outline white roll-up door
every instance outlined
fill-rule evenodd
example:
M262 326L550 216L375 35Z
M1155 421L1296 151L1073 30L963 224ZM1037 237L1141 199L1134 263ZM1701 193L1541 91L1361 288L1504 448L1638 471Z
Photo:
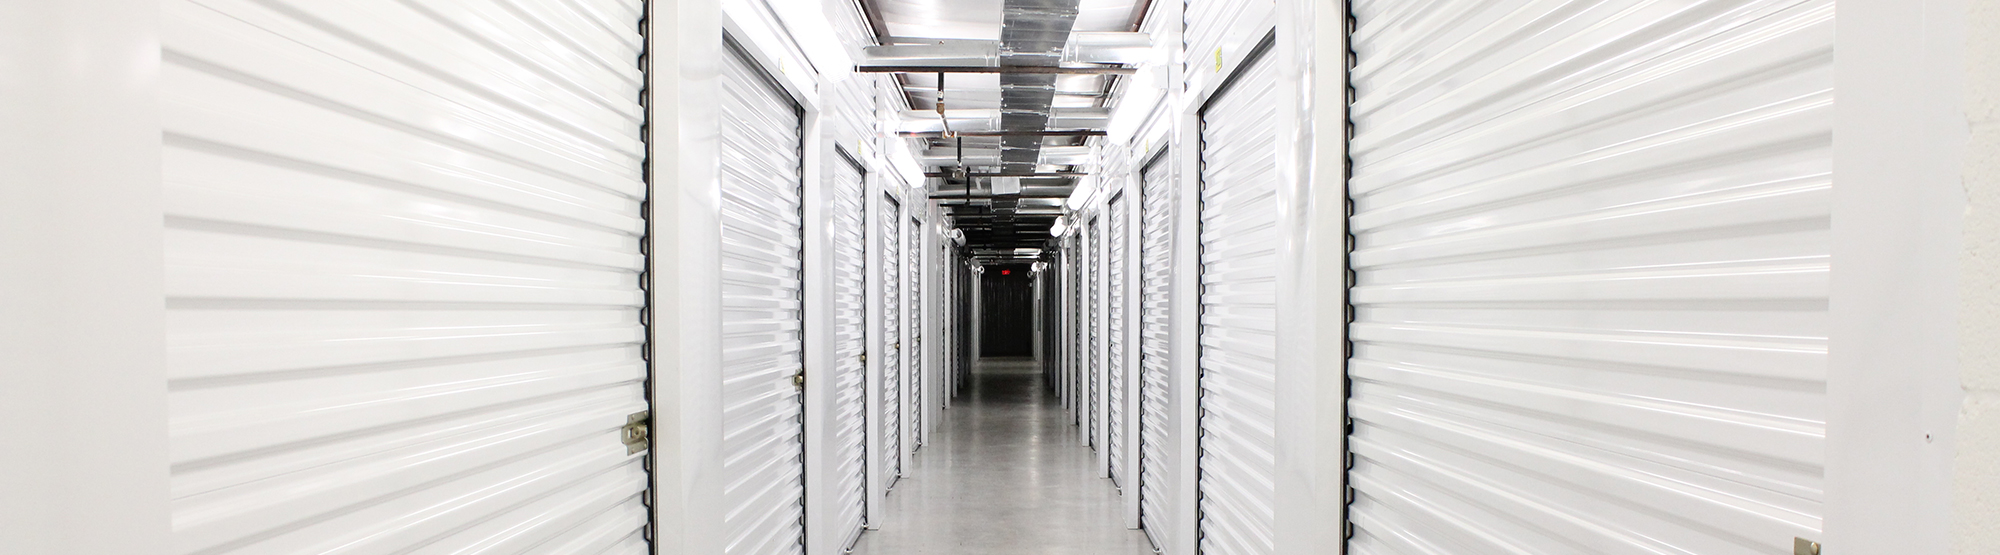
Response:
M1085 397L1086 442L1093 447L1101 448L1101 426L1104 418L1101 401L1103 393L1101 375L1103 371L1102 347L1103 343L1101 326L1103 317L1101 304L1103 262L1101 217L1093 215L1087 225L1083 243L1087 266L1084 270L1085 296L1082 302L1087 316L1086 323L1087 348L1084 355L1087 371L1084 377L1087 393Z
M842 546L851 546L865 525L867 453L867 391L866 368L863 356L866 351L866 255L865 174L860 166L844 156L830 166L828 214L833 250L831 264L834 354L831 432L835 443L827 450L835 485L829 489L836 498L834 521L824 525L847 532Z
M1126 344L1127 318L1125 311L1127 290L1129 222L1127 195L1120 194L1110 200L1107 207L1106 264L1104 275L1106 291L1106 327L1107 441L1110 475L1114 485L1121 488L1126 485L1125 476L1129 471L1125 455L1127 416Z
M1065 321L1063 335L1065 368L1064 375L1064 400L1072 424L1080 422L1080 406L1078 400L1080 389L1077 377L1080 373L1081 331L1080 322L1082 318L1078 301L1079 297L1081 259L1077 247L1077 232L1071 231L1061 240L1065 265L1063 269L1063 299L1064 307L1061 313Z
M794 378L803 372L801 129L801 111L750 58L731 47L722 64L721 169L723 448L725 554L799 553L803 546L803 398Z
M879 199L877 221L880 268L881 337L880 341L883 351L880 364L882 375L881 435L883 474L891 486L901 474L901 439L903 435L903 361L901 340L903 308L901 263L903 259L900 236L902 216L899 203L886 194Z
M1085 244L1083 231L1072 231L1068 237L1067 245L1074 263L1070 271L1070 282L1069 300L1071 307L1067 312L1073 325L1068 335L1071 352L1071 386L1072 422L1084 430L1088 430L1088 387L1086 381L1088 373L1088 329L1089 307L1083 301L1089 291L1083 276L1089 261L1083 248Z
M964 293L959 278L959 271L963 267L952 241L947 240L943 246L942 283L945 289L945 309L944 328L948 337L945 347L950 354L939 376L941 397L938 401L941 407L946 406L956 394L953 384L964 357L963 345L965 332L962 328Z
M1279 237L1274 223L1278 220L1273 62L1267 52L1247 62L1201 113L1200 253L1199 458L1199 550L1206 555L1273 553L1275 353L1275 290Z
M1353 553L1742 554L1790 553L1796 537L1816 539L1822 523L1834 5L1830 0L1615 1L1580 4L1493 2L1448 12L1414 9L1410 3L1364 0L1354 2L1357 17L1353 156L1355 357L1352 361Z
M487 552L647 553L644 454L621 442L621 427L646 410L641 242L644 234L641 2L450 3L170 0L161 3L161 110L168 375L173 543L161 551L184 554Z
M923 284L925 269L923 262L922 235L923 231L921 221L910 219L905 239L908 243L906 262L907 284L906 296L909 300L908 346L904 350L908 358L906 386L909 399L907 415L909 424L905 442L912 453L922 446L922 420L924 396L924 366L923 332L925 328Z
M1163 545L1170 517L1167 512L1170 456L1170 376L1169 355L1171 336L1169 317L1172 273L1172 236L1174 232L1169 158L1162 153L1141 170L1141 206L1140 367L1140 472L1141 525L1154 540L1155 545Z
M1256 31L1269 28L1270 22L1275 15L1277 4L1274 0L1184 0L1182 12L1185 74L1191 77L1223 70L1224 59L1232 59L1243 54L1230 49L1254 47L1257 43ZM1455 9L1451 7L1437 7L1442 10Z

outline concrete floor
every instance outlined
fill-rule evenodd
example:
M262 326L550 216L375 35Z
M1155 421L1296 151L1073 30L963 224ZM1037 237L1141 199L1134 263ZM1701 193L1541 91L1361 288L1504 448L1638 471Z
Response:
M1097 478L1092 449L1078 445L1077 428L1070 423L1059 401L1044 385L1041 370L1026 359L987 359L978 365L963 394L943 416L929 443L917 453L913 466L890 492L886 501L887 522L863 534L853 552L858 555L977 554L1059 554L1126 555L1152 554L1151 546L1142 531L1126 529L1120 515L1121 499L1109 480Z

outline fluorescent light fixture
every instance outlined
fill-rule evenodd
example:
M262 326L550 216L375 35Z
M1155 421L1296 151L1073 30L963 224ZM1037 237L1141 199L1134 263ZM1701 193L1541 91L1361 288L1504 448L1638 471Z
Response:
M1093 129L1102 128L1111 117L1111 112L1110 108L1094 107L1051 107L1047 119L1047 127L1054 129Z
M1091 146L1043 146L1040 150L1039 164L1072 165L1084 165L1089 163L1091 156Z
M771 6L781 20L783 26L796 40L807 58L825 79L836 82L844 80L853 73L854 62L847 47L835 33L832 26L824 24L831 19L825 13L825 2L818 0L772 0Z
M991 192L995 195L1018 195L1021 191L1021 177L996 177L990 179Z
M1079 180L1078 184L1066 203L1065 206L1072 211L1080 210L1090 199L1095 193L1095 176L1088 176Z
M1152 54L1153 44L1149 34L1141 32L1071 32L1062 54L1062 61L1068 63L1129 64L1142 62Z
M862 65L869 66L973 67L994 67L999 65L1000 53L1000 41L982 40L941 40L932 44L868 46L863 49ZM817 23L817 27L830 28L825 24L829 19L821 18Z
M947 109L942 120L936 111L906 110L901 113L898 131L905 132L923 132L932 133L945 131L947 120L951 131L963 132L968 131L995 131L1001 128L1002 115L999 109Z
M1165 93L1166 73L1168 68L1164 66L1149 66L1140 69L1127 83L1127 87L1106 124L1107 136L1114 143L1129 144L1148 116L1152 114Z
M927 149L922 154L921 163L930 166L950 166L959 165L960 155L960 149L955 146L940 146ZM965 166L994 166L1001 165L1001 148L964 148L962 154L962 158Z

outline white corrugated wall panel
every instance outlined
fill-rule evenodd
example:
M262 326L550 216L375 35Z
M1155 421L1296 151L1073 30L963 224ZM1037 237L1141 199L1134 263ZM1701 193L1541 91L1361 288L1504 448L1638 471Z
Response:
M1273 552L1275 445L1275 292L1279 236L1274 225L1278 221L1275 112L1272 97L1276 82L1273 56L1264 54L1248 62L1203 110L1201 134L1199 384L1199 550L1205 554L1256 554Z
M1408 3L1360 0L1353 5L1358 18L1352 228L1356 234L1352 379L1354 554L1615 553L1742 555L1790 552L1794 537L1816 538L1821 526L1829 250L1833 1L1735 0L1461 3L1420 10Z
M1106 314L1107 446L1111 478L1115 486L1124 488L1129 470L1123 449L1127 442L1127 370L1126 349L1127 316L1126 312L1127 294L1129 222L1129 203L1126 195L1120 194L1110 200L1107 206L1107 262L1104 274L1106 282Z
M923 225L919 220L910 219L905 237L909 248L904 249L907 254L905 268L908 286L906 296L909 300L908 346L903 350L907 355L907 377L905 381L909 399L906 419L909 423L904 441L908 451L912 453L921 447L922 413L924 398L924 361L923 357L924 305L924 272L922 240Z
M831 430L835 444L828 452L836 485L830 489L837 498L835 520L823 525L850 532L842 546L849 546L865 525L867 454L867 392L866 365L862 358L866 350L866 256L865 175L859 166L843 157L830 165L828 215L832 248L832 292L834 356Z
M1139 347L1141 386L1139 485L1141 525L1154 540L1155 545L1164 545L1169 529L1168 497L1171 434L1170 395L1170 307L1172 272L1173 199L1170 176L1170 159L1163 154L1141 170L1140 332Z
M640 3L609 0L580 5L172 0L160 4L162 158L174 553L424 553L460 550L646 553L643 455L628 454L619 432L629 414L645 410L640 242L643 231Z
M900 236L902 216L899 202L886 194L879 199L877 228L880 262L882 348L881 366L883 391L881 408L882 462L885 475L891 485L901 474L901 441L903 434L903 363L901 339L903 307L901 263L903 259Z
M794 380L803 370L803 319L801 145L801 111L748 56L731 48L722 64L721 203L723 473L725 554L801 553L803 546L803 397Z

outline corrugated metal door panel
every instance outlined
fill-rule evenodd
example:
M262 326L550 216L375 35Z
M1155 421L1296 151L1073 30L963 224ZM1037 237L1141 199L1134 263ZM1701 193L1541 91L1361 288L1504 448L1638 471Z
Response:
M900 235L902 215L899 202L885 194L879 201L877 228L880 248L880 272L882 314L881 318L883 355L881 363L883 392L881 409L882 415L882 463L889 485L901 475L901 440L903 432L902 380L903 368L901 337L903 308L901 261L902 257Z
M905 351L908 355L907 387L910 399L907 412L909 423L906 441L912 453L922 446L921 442L924 372L923 356L924 306L923 285L924 270L921 242L923 229L920 220L910 219L906 236L911 248L904 249L908 254L906 261L909 305L908 345Z
M1236 53L1221 51L1229 39L1242 40L1252 35L1273 16L1276 6L1274 0L1185 0L1182 20L1184 24L1183 39L1186 75L1193 76L1216 72L1224 59Z
M1275 293L1278 233L1275 109L1271 98L1276 79L1270 55L1261 55L1246 64L1202 112L1201 149L1199 380L1199 550L1205 554L1256 554L1273 552L1275 353Z
M824 525L851 532L843 546L850 545L865 526L867 457L867 394L866 365L861 359L866 350L866 258L865 175L859 166L844 158L831 165L828 216L831 225L833 282L831 303L834 313L833 423L831 427L836 445L829 453L836 485L830 489L837 498L834 521Z
M1107 213L1109 220L1107 238L1107 263L1104 275L1106 280L1107 334L1106 346L1107 400L1107 446L1109 455L1111 478L1114 485L1121 488L1126 485L1124 475L1128 470L1123 450L1126 441L1126 386L1126 281L1128 262L1127 252L1129 204L1125 195L1120 194L1109 201Z
M603 2L598 12L569 5L431 5L173 0L162 2L162 111L170 450L175 553L357 553L492 550L519 552L571 546L612 553L646 553L643 456L628 454L618 435L629 414L645 410L640 237L644 234L638 2Z
M1072 264L1068 276L1069 284L1066 300L1069 304L1067 314L1072 328L1066 337L1069 348L1069 376L1071 420L1074 425L1087 428L1087 414L1085 406L1087 393L1084 377L1087 373L1086 359L1088 331L1087 326L1088 308L1082 301L1087 290L1082 277L1087 261L1082 250L1082 231L1070 231L1064 241Z
M799 107L747 56L732 48L722 65L722 168L720 212L722 227L723 470L725 554L799 553L803 548L803 398L793 378L803 371L801 120Z
M1087 292L1087 285L1082 278L1088 265L1087 254L1082 250L1084 230L1080 226L1066 238L1073 264L1069 274L1070 286L1066 300L1071 304L1068 312L1072 325L1068 338L1071 350L1070 354L1071 409L1071 422L1082 430L1087 430L1087 403L1088 389L1085 380L1088 370L1086 354L1088 350L1088 307L1082 302ZM1086 432L1080 431L1079 436L1085 436Z
M1072 257L1077 263L1070 273L1071 283L1070 300L1072 304L1071 317L1075 328L1070 335L1072 368L1071 372L1072 392L1072 420L1083 432L1079 434L1087 438L1088 420L1088 387L1087 382L1088 368L1089 306L1084 301L1089 290L1084 278L1088 263L1083 231L1075 231L1070 234L1068 242Z
M939 377L941 397L938 401L941 407L948 405L955 392L952 388L954 376L961 363L963 330L959 328L963 301L957 275L958 269L962 267L951 240L944 240L942 245L943 255L941 282L945 292L943 327L947 337L945 348L949 355Z
M1076 240L1081 232L1070 232L1070 236L1064 239L1064 250L1070 257L1070 269L1067 274L1071 285L1064 292L1064 300L1069 306L1064 312L1070 321L1070 333L1063 338L1070 346L1070 376L1070 423L1080 423L1084 420L1082 400L1082 379L1077 379L1084 371L1084 306L1082 302L1084 282L1080 277L1084 271L1084 255L1079 249Z
M1352 326L1354 553L1691 553L1725 555L1786 552L1795 537L1816 538L1821 527L1830 202L1833 3L1827 0L1745 0L1469 3L1461 10L1408 10L1399 2L1357 0L1354 213L1357 322Z
M1093 214L1087 225L1083 243L1087 267L1084 269L1085 295L1082 302L1088 317L1086 323L1088 340L1085 354L1086 408L1086 443L1093 447L1100 447L1098 440L1101 436L1103 415L1100 401L1103 394L1100 377L1103 371L1102 309L1098 301L1102 298L1102 277L1103 267L1101 218Z
M1141 170L1141 207L1140 370L1141 374L1140 451L1140 473L1141 525L1155 540L1155 545L1164 545L1164 533L1171 529L1167 512L1170 456L1170 356L1171 334L1169 317L1172 274L1173 199L1170 176L1170 158L1161 154Z
M1070 411L1072 394L1069 390L1069 377L1071 370L1071 335L1073 331L1073 324L1070 320L1070 304L1069 281L1073 264L1065 240L1060 237L1056 239L1057 247L1056 255L1060 262L1054 269L1056 282L1055 290L1057 311L1051 316L1058 321L1060 330L1055 339L1058 348L1055 355L1059 361L1055 385L1056 393L1065 411Z
M940 416L944 408L944 401L951 395L947 387L948 376L955 366L956 334L954 327L954 313L955 292L952 282L952 272L954 263L950 238L942 234L945 228L940 228L941 234L938 240L938 247L934 255L938 257L935 268L936 272L932 282L939 290L939 311L936 328L939 334L940 367L932 377L939 386L938 397L933 402L939 409Z

